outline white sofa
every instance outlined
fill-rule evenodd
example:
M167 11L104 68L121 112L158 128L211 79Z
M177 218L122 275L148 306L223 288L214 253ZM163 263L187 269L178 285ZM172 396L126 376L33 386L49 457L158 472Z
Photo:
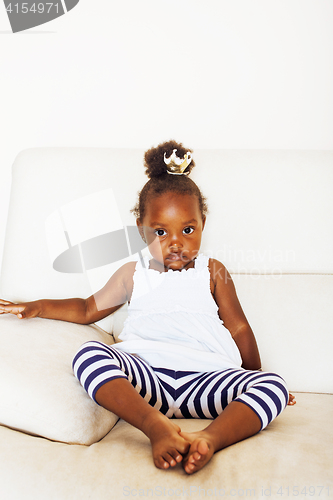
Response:
M173 497L188 498L252 497L284 499L291 496L322 498L333 497L333 441L332 437L333 397L332 348L333 340L333 155L333 151L199 150L193 152L197 164L192 176L207 197L210 209L204 233L202 250L225 263L232 274L241 303L257 338L264 369L277 372L284 377L298 404L289 407L261 433L217 453L206 468L194 475L188 476L180 466L164 471L154 468L148 439L139 431L93 403L71 373L71 360L78 347L88 339L95 338L110 343L116 340L126 313L125 307L97 326L82 326L42 319L23 320L7 315L0 315L0 496L1 500L69 500ZM15 302L46 298L86 296L103 285L110 275L126 259L76 273L55 271L53 265L59 255L68 256L74 246L83 255L79 243L136 224L129 211L136 202L137 192L145 181L141 150L48 148L26 150L19 154L13 166L12 188L1 276L1 297ZM199 420L181 420L180 425L185 431L205 427L207 422ZM73 271L73 261L69 262L67 271Z

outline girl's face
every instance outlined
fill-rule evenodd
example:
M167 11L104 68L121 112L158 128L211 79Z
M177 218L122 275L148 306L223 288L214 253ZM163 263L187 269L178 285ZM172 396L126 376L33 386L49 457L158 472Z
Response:
M180 270L186 268L194 267L193 261L199 252L203 230L205 222L202 218L199 206L198 198L194 195L184 195L168 192L158 196L154 197L147 203L145 216L142 221L137 221L140 233L144 238L149 246L149 250L153 258L150 267L160 271L175 270Z

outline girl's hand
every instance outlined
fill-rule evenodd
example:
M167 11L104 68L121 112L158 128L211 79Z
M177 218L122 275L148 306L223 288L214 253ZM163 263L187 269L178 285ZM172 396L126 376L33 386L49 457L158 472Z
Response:
M17 304L7 301L0 299L0 314L8 314L8 313L16 315L19 319L26 318L32 318L38 316L40 309L38 306L38 302L32 302Z
M290 393L289 394L289 400L287 404L290 405L294 405L296 404L296 400L294 396Z

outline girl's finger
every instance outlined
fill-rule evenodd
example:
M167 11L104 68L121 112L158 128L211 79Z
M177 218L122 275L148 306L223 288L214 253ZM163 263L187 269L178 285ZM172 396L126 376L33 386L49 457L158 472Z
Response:
M19 306L11 304L9 305L0 305L0 311L2 311L2 313L8 313L17 314L22 312L25 308L25 306Z
M3 300L4 299L0 299L0 305L8 305L13 304L11 302Z

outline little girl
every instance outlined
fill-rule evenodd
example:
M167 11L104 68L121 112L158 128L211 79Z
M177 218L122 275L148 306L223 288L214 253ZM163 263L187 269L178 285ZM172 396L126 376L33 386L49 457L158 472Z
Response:
M151 441L154 462L157 467L166 469L182 462L185 471L190 475L205 466L215 452L257 433L279 415L288 403L295 404L294 396L290 395L283 379L278 374L262 372L260 358L255 338L239 303L232 280L222 263L199 253L207 210L205 199L197 186L188 176L194 165L190 151L172 140L146 152L145 157L146 173L150 179L140 192L137 206L133 209L141 236L148 246L152 258L125 264L113 275L103 289L87 299L43 300L17 305L0 300L0 312L15 313L20 319L37 316L86 324L94 323L112 313L125 303L129 303L127 319L120 337L122 342L110 346L95 342L88 342L82 346L72 362L75 375L93 400L144 432ZM185 433L169 418L213 418L204 430L194 433Z

